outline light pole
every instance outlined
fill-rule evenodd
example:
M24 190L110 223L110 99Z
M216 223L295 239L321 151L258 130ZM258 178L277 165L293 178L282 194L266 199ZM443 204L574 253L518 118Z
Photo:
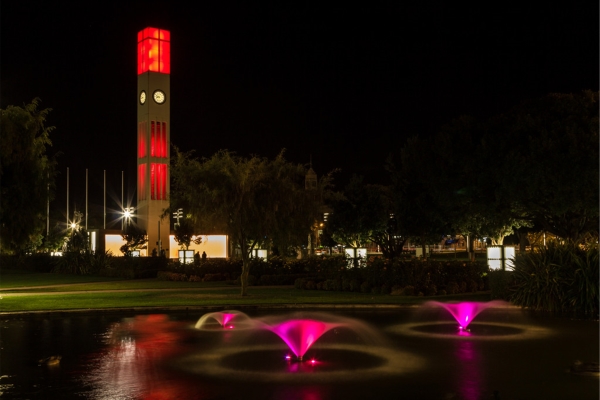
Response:
M130 224L131 219L133 216L134 211L134 207L125 207L123 213L123 218L125 219L126 225L127 226L131 225Z

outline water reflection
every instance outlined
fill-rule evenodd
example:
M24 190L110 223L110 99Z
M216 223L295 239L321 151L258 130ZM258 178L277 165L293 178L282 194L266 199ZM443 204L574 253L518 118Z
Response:
M481 357L478 350L473 342L464 340L466 341L455 341L455 354L458 365L458 372L457 377L458 389L462 399L469 400L477 400L482 398L482 393L485 386L482 377L482 370L484 367L481 362Z
M488 312L469 326L470 336L457 331L456 322L438 319L428 315L416 316L408 310L341 312L336 314L367 324L386 339L384 344L368 344L351 330L328 331L308 352L303 363L285 361L285 354L294 355L274 332L245 329L219 329L193 329L200 315L160 314L123 318L116 316L75 316L2 321L0 340L0 390L2 398L43 399L226 399L232 398L259 399L398 399L492 399L496 387L504 398L597 399L598 387L597 377L575 375L566 371L574 360L597 361L599 350L597 321L564 321L553 318L524 318L518 310ZM38 365L38 359L53 355L63 355L58 369ZM252 320L273 316L267 311L253 311ZM273 311L284 319L294 315L288 311Z
M182 342L182 324L170 320L166 315L147 315L138 317L114 324L108 329L106 350L92 358L93 363L90 374L84 378L86 384L92 386L91 397L95 399L135 398L150 399L163 399L177 398L176 386L170 385L170 381L166 379L161 369L161 365L171 357L178 355L183 351Z

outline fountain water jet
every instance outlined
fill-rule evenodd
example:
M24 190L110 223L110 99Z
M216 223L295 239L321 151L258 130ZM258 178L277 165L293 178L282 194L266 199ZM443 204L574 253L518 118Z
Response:
M292 319L272 326L266 324L266 328L275 333L287 344L291 351L295 354L298 361L302 361L307 350L325 333L332 329L342 326L344 324L338 323L328 323L311 319Z
M195 325L195 329L207 329L214 328L214 325L218 325L219 328L227 329L231 329L244 327L248 327L252 325L252 320L245 313L234 310L226 310L226 311L206 313L199 319Z
M454 318L458 322L460 330L467 330L470 323L474 320L477 315L486 309L506 304L504 301L496 300L495 301L485 302L471 302L449 303L445 303L434 301L425 302L425 306L437 306L446 309Z

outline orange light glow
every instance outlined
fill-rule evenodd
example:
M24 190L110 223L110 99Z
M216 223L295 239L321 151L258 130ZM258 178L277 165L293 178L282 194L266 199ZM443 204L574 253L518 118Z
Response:
M138 75L148 71L158 72L166 74L170 74L170 32L166 30L148 27L138 33Z

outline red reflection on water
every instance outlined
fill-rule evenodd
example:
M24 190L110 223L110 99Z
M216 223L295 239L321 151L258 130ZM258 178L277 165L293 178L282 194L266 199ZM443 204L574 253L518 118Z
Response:
M341 324L327 323L320 321L308 319L296 319L289 320L273 326L268 326L268 329L275 333L287 344L290 349L298 358L302 358L308 349L326 332L340 325Z
M288 360L287 371L291 373L309 373L316 372L320 362L313 358L313 359L303 362L292 361L290 357L290 359L286 358Z
M159 367L164 361L183 353L185 349L181 344L185 338L184 324L172 321L165 315L157 315L140 316L113 325L108 333L110 346L105 353L97 357L98 366L90 374L89 380L95 385L94 398L100 399L123 398L134 398L154 400L179 398L181 389L176 381L166 379L161 373Z

